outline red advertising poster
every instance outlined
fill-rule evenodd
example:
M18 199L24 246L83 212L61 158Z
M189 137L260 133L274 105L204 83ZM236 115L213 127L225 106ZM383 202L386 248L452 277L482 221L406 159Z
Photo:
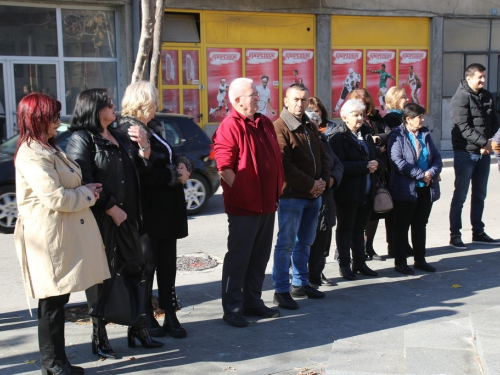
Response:
M179 78L178 73L179 75L178 62L178 50L162 50L161 54L162 60L162 85L179 85Z
M414 102L425 107L427 106L427 77L428 55L427 50L399 50L399 85L404 87L410 102Z
M253 79L260 97L259 102L259 108L258 112L267 116L274 121L279 117L281 106L279 102L279 49L247 49L245 53L246 63L246 70L245 77Z
M168 113L180 113L179 102L179 90L177 89L163 89L162 92L163 104L162 102L163 110L161 111Z
M333 113L332 117L340 117L340 110L344 102L349 99L349 95L354 89L363 87L362 75L363 69L363 50L332 50L332 107Z
M200 111L199 104L199 89L183 89L183 114L193 117L195 122L199 123L199 115Z
M230 83L234 79L242 76L242 68L241 49L237 48L207 48L208 99L209 115L208 122L220 122L229 111L231 107L227 93Z
M396 54L396 50L366 50L366 87L373 98L377 107L380 111L382 116L386 113L385 102L384 100L385 94L389 88L396 85L397 72L396 71L396 62L395 58Z
M283 98L286 91L289 86L295 83L303 83L309 90L311 96L314 96L314 50L310 49L292 50L287 50L283 49L282 54L283 58L282 63L282 82Z
M199 85L199 58L197 50L183 50L182 52L183 84L191 85L191 84L195 85Z

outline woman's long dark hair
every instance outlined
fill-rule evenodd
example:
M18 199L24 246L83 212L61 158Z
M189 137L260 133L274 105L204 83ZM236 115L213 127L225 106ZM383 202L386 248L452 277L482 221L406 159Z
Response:
M31 141L37 142L46 148L55 147L56 143L54 137L47 139L46 135L48 126L57 121L61 108L61 103L55 99L47 95L35 92L27 95L20 101L17 111L17 117L20 134L15 153L14 160L21 145L26 142L29 148Z
M111 101L108 95L107 89L103 88L95 88L82 91L77 97L69 130L73 132L79 130L87 130L95 134L101 133L104 129L100 121L100 113L102 109L110 105Z

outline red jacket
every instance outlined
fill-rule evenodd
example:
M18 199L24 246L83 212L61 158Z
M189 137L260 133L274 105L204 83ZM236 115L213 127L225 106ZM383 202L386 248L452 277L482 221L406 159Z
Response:
M281 155L273 124L266 116L256 113L253 121L240 114L236 110L232 109L229 115L225 117L213 136L215 155L218 170L232 169L236 176L232 188L222 179L223 195L226 213L238 215L250 215L271 213L276 211L277 206L284 182L284 176ZM271 166L276 169L278 173L270 178L262 178L262 172L257 164L257 160L263 156L262 152L275 156L266 160L267 163L276 163ZM263 200L263 193L270 197L274 195L274 199ZM256 136L256 127L263 139Z

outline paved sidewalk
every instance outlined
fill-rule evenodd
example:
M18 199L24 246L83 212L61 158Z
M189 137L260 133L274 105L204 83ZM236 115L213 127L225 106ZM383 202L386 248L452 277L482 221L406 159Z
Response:
M166 343L160 349L128 348L126 344L126 327L111 325L108 330L112 346L123 359L99 361L91 353L90 340L91 326L66 323L67 353L73 363L86 367L86 374L314 374L499 374L500 288L500 254L497 247L476 246L470 243L467 202L463 213L464 237L468 250L459 251L448 246L448 211L453 181L453 168L446 168L442 174L442 199L434 205L428 227L428 260L439 271L430 275L417 270L416 276L403 276L394 272L392 260L369 262L369 266L378 271L381 276L374 278L361 276L355 281L345 281L339 276L337 264L330 257L324 273L336 282L335 286L321 289L327 293L324 300L298 299L300 307L297 311L281 310L282 316L277 319L252 319L248 328L233 328L222 321L220 294L221 265L206 271L183 271L178 274L178 292L184 307L179 313L179 319L188 331L188 338L176 339L169 336L158 339ZM0 235L0 261L2 265L0 286L0 375L40 374L36 321L36 301L32 303L34 318L30 317L26 307L20 272L13 245L12 235ZM222 260L225 252L227 223L220 206L221 196L215 195L207 213L190 219L190 237L179 242L179 256L200 253ZM500 237L500 178L496 165L492 165L487 202L484 216L487 232L493 237ZM271 260L268 266L263 296L267 305L272 307ZM384 225L381 221L374 247L380 255L386 254ZM71 303L83 303L84 293L72 294Z

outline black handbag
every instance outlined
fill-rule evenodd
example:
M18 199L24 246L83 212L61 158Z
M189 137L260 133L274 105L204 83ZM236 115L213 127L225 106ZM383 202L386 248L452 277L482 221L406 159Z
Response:
M89 312L91 316L104 319L108 322L129 326L144 326L149 324L149 300L150 296L149 285L149 277L144 274L145 267L143 267L141 273L134 277L130 277L122 275L123 271L130 262L126 262L110 279L105 280L102 289L101 294Z

